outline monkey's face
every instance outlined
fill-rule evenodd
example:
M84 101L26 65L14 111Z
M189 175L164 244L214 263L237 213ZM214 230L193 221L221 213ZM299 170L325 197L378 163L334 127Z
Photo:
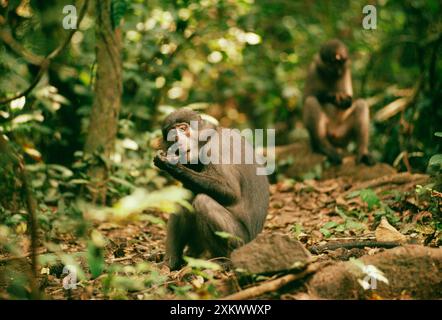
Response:
M176 124L170 128L167 134L167 137L164 137L166 147L169 155L180 157L180 160L184 160L188 163L192 160L191 157L192 153L191 151L197 144L197 139L194 137L193 130L189 124L185 122L181 122Z
M320 57L323 64L323 68L326 72L328 74L338 77L342 76L347 66L348 58L348 51L345 45L341 42L337 40L332 40L322 45L320 52Z
M348 59L348 57L339 53L336 53L330 57L326 57L323 61L324 64L329 73L337 76L338 77L342 76L346 68L346 64Z

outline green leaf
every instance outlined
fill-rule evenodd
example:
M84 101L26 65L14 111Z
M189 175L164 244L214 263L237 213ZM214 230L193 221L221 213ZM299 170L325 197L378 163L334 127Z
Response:
M364 224L353 220L348 219L345 224L345 228L348 230L364 230L366 228Z
M143 282L138 279L133 277L121 276L115 275L117 276L114 276L111 282L111 286L115 288L117 288L129 291L139 291L144 289L144 285Z
M345 210L343 210L340 208L336 206L335 209L336 213L343 219L346 220L348 218L344 211Z
M432 156L429 161L429 166L442 166L442 154L437 154L433 156Z
M291 231L293 232L295 238L298 239L303 230L303 228L301 224L297 223L294 225L293 226Z
M185 256L184 259L191 268L200 269L209 269L215 271L221 270L221 267L217 264L213 262L201 259L198 259Z
M434 135L438 137L441 137L442 139L442 132L436 132Z
M368 209L371 210L374 206L378 206L380 203L380 201L378 197L374 191L370 189L365 189L360 191L360 196L362 200L363 201L368 205Z
M88 184L91 182L85 179L73 179L68 182L71 184Z
M358 189L357 191L353 191L351 192L347 195L346 196L345 198L348 199L354 198L360 195L360 191Z
M96 278L101 275L104 269L104 258L102 249L97 247L92 243L94 242L89 242L87 250L87 259L92 278Z
M180 286L170 285L170 288L172 288L175 294L179 296L185 296L192 288L192 286L190 285Z
M327 238L328 238L332 235L330 231L329 230L325 228L321 228L319 231Z
M112 177L111 175L110 180L116 183L124 186L127 187L132 190L135 190L137 187L133 184L126 180L113 176Z
M143 214L140 218L140 220L145 220L158 225L165 226L166 224L162 219L149 214Z
M345 229L345 224L341 224L339 225L335 228L336 233L337 232L343 232Z
M337 223L333 221L331 221L327 222L326 224L324 224L323 228L330 229L331 229L337 226Z
M220 231L216 231L215 234L220 237L224 239L229 239L242 240L242 239L227 232Z
M124 16L127 11L129 4L127 0L112 0L111 6L111 10L112 24L114 29L119 26L121 20Z

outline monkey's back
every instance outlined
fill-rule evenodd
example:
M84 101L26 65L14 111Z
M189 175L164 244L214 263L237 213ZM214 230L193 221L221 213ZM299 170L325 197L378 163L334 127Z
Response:
M249 210L248 215L245 217L250 219L247 224L250 237L249 241L253 239L262 231L268 211L269 201L269 184L267 176L263 175L257 175L256 172L259 166L256 164L250 165L241 165L240 169L242 173L241 175L242 193L241 197L243 202L242 205Z

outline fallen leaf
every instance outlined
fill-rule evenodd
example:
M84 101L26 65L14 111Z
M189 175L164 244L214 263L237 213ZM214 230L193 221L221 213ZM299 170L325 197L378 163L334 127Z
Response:
M381 221L378 227L376 228L375 233L376 240L382 242L404 242L406 241L406 237L398 231L392 226L390 225L385 217L382 217Z

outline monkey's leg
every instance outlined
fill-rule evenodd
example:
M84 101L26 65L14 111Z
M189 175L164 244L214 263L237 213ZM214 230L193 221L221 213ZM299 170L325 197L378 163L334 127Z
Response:
M170 215L167 227L166 252L165 260L171 270L175 270L182 266L184 262L182 258L184 248L189 242L190 229L192 222L192 215L186 211L184 211L179 213Z
M242 244L249 239L248 235L238 220L224 207L212 198L204 194L198 194L193 203L196 213L196 220L197 230L201 238L205 242L205 246L209 251L213 257L228 256L231 251ZM224 239L214 233L219 231L229 233L233 238Z
M369 108L366 102L362 99L355 100L355 108L353 116L353 128L356 135L356 139L358 146L357 161L364 163L368 165L373 165L375 162L368 149L369 141L370 119Z
M306 98L304 105L303 116L306 127L310 134L310 137L313 149L320 152L324 154L328 157L331 162L339 164L342 163L342 158L338 151L333 146L328 139L327 134L328 117L322 109L321 105L316 97L310 96Z

